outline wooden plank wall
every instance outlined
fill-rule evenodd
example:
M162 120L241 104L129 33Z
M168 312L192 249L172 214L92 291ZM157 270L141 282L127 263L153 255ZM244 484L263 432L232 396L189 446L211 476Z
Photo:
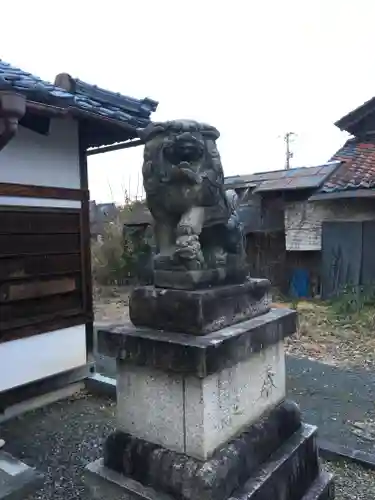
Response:
M84 260L82 254L82 214L80 209L34 208L29 207L25 208L0 207L0 342L11 340L45 332L85 323L90 320L92 315L87 306L90 302L85 299L86 287L84 273Z
M246 238L246 250L251 276L255 278L266 278L270 280L272 285L282 291L286 290L286 283L285 260L286 256L285 247L285 238L283 230L276 232L261 232L248 234Z

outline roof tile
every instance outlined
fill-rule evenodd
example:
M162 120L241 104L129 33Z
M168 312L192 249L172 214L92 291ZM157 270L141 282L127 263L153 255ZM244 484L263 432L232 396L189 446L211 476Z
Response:
M38 77L0 60L0 90L15 90L25 95L29 99L41 103L87 111L99 117L106 117L134 127L144 127L148 125L151 113L156 110L158 103L148 98L141 100L136 99L112 92L67 76L71 79L74 90L70 91L43 80Z
M361 140L357 138L353 138L348 140L340 150L333 156L331 160L341 160L342 162L338 168L324 183L319 192L324 193L340 192L344 191L360 189L375 189L375 142L371 140Z

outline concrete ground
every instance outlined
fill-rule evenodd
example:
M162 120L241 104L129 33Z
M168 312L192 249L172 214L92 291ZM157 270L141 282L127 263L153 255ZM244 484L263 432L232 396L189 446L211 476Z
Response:
M299 403L304 415L304 419L310 423L318 426L320 437L332 442L375 454L375 375L372 371L356 369L343 369L307 359L287 356L287 384L290 397Z

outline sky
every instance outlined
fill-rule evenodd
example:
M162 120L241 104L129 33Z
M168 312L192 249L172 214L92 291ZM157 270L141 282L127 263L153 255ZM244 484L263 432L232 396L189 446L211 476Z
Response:
M7 2L2 6L2 26L0 32L1 59L50 81L59 73L66 72L87 82L137 98L151 97L159 102L158 111L152 115L154 120L188 118L207 122L217 127L221 133L218 143L226 176L281 169L285 164L285 146L282 136L291 130L297 134L292 145L294 156L290 163L293 167L315 165L327 161L347 138L347 134L341 132L333 125L336 120L375 95L375 31L373 27L375 16L375 0L221 0L192 0L188 2L165 0L109 0L98 2L64 0L60 5L43 0ZM89 158L89 177L91 197L99 202L123 202L125 190L133 197L141 194L142 147L98 155Z

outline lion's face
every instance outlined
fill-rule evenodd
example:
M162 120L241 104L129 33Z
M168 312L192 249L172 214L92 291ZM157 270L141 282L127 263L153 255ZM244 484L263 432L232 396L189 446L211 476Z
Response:
M206 140L216 140L219 136L219 132L213 127L193 121L187 120L176 120L163 123L157 123L149 125L146 129L139 131L139 135L144 141L147 147L151 150L155 148L161 153L165 162L177 166L183 164L196 164L203 160L207 146L206 145Z
M138 130L138 135L145 144L142 171L145 190L150 210L154 214L162 212L177 215L181 215L194 206L215 207L215 221L220 220L227 221L229 216L229 210L222 186L224 178L220 157L216 145L216 141L220 135L217 129L206 124L188 120L176 120L166 122L152 123L144 129Z
M170 134L164 139L163 146L163 154L166 160L175 165L179 165L184 162L189 164L198 162L203 158L205 149L205 143L201 134L192 132L181 132L183 133Z

